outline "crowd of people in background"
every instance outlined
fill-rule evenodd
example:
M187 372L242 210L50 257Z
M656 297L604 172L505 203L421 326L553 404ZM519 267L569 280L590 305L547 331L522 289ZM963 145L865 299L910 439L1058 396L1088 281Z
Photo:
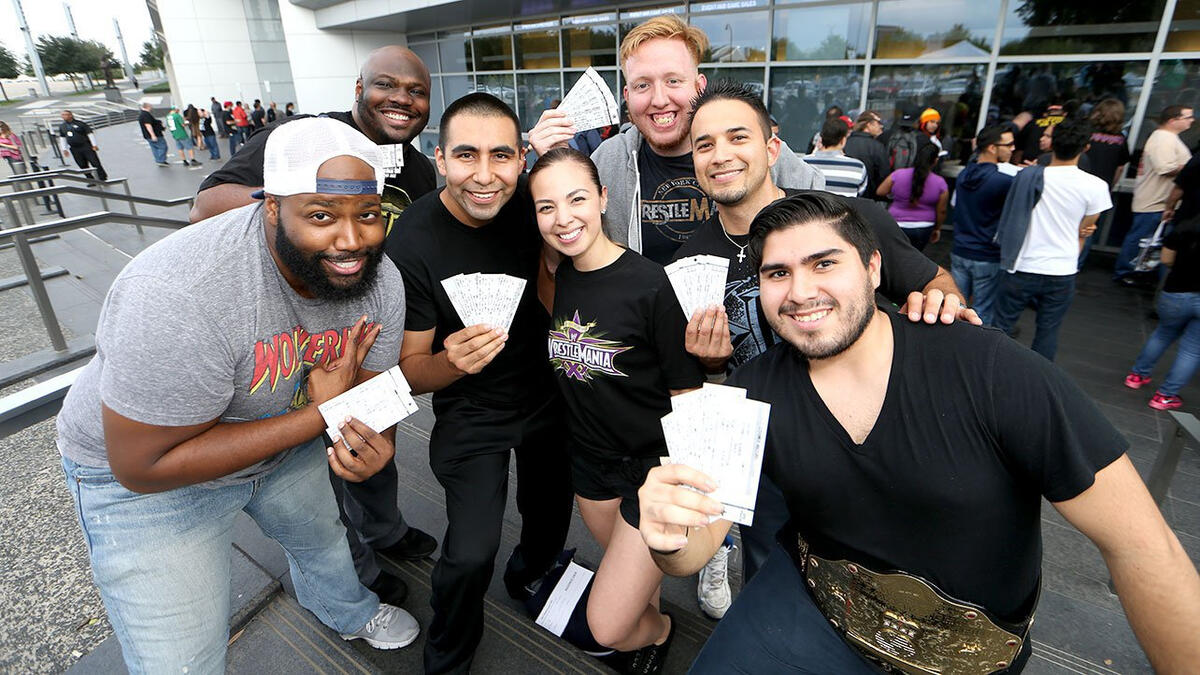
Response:
M187 166L201 166L196 157L196 150L208 150L210 160L222 159L218 138L227 138L230 157L243 146L253 133L275 122L295 115L295 105L289 101L281 112L274 101L265 109L260 99L255 99L250 107L240 100L221 103L212 96L210 108L199 108L190 103L183 110L173 104L169 109L164 122L156 117L151 103L144 101L137 121L143 137L148 143L156 164L161 167L168 167L166 138L164 128L173 140L179 156L180 164ZM0 146L0 157L4 152Z

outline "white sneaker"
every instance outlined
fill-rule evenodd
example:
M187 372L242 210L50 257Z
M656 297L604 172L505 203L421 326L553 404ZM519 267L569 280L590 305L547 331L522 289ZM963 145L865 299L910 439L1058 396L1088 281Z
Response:
M340 635L345 640L364 639L369 645L377 649L388 650L402 648L414 642L419 634L419 625L415 618L405 610L382 602L375 616L359 631Z
M712 619L722 619L732 603L732 596L728 576L728 569L729 557L735 547L731 545L722 545L700 572L697 593L699 605L703 612Z

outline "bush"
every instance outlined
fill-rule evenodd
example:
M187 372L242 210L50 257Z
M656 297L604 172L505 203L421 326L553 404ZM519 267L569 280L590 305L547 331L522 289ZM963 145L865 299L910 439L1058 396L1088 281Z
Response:
M146 93L170 93L170 87L169 82L163 82L147 87L143 91Z

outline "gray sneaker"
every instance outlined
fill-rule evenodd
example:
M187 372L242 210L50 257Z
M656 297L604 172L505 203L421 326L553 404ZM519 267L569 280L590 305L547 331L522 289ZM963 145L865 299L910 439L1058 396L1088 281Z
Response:
M387 604L381 603L375 616L359 631L340 635L345 640L364 639L369 645L377 649L388 650L403 648L415 641L419 634L419 625L415 618L403 609Z

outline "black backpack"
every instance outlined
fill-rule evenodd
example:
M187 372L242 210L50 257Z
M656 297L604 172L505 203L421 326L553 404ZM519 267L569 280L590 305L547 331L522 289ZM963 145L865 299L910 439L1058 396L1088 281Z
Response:
M892 171L912 167L915 161L915 156L917 152L917 139L916 132L911 129L897 129L888 140L887 149Z

